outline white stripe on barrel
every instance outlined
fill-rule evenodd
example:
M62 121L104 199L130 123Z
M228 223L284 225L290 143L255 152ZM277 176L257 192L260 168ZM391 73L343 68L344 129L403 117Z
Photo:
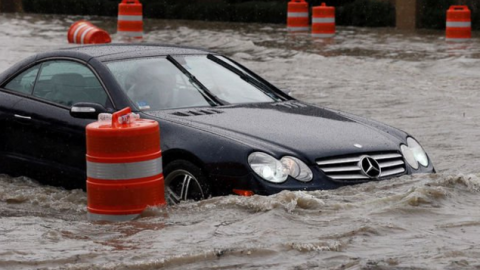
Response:
M87 161L87 176L90 178L108 180L127 180L136 179L155 176L160 174L163 172L162 163L162 157L151 160L138 162L124 163L103 163L93 162Z
M328 18L319 18L313 17L312 19L312 23L335 23L335 19L334 17Z
M335 37L333 36L336 34L312 34L312 37L325 38Z
M74 33L73 38L73 43L77 43L76 38L77 40L77 36L79 32L82 28L87 27L87 25L85 24L83 24L77 28Z
M310 16L308 12L288 12L287 15L290 18L302 18Z
M95 29L95 27L90 27L88 28L82 33L81 38L81 44L84 44L84 41L85 37L90 31Z
M119 21L141 21L143 20L143 16L141 15L119 15L118 18Z
M451 22L447 21L446 26L449 27L467 28L470 28L471 26L471 22Z
M143 37L143 31L117 31L117 34L131 37Z

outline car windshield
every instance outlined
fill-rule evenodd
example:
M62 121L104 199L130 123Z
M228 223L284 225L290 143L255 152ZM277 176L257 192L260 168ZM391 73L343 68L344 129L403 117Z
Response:
M225 58L208 57L206 55L178 56L163 58L147 58L110 62L106 64L123 90L139 109L148 111L169 109L249 103L270 102L281 100L275 93L253 79L243 71L227 62Z

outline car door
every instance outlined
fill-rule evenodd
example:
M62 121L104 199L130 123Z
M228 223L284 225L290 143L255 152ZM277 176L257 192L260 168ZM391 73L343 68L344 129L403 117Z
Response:
M86 165L85 158L86 149L85 126L95 120L78 119L71 117L69 111L72 105L78 102L94 102L106 106L110 106L106 93L95 74L83 63L65 60L52 60L41 63L31 97L20 100L14 107L20 121L28 122L22 128L24 148L34 150L29 153L29 163L35 167L36 175L40 181L55 185L59 185L69 188L85 187L85 169Z
M0 173L5 173L18 176L20 171L25 172L24 160L28 159L30 155L36 149L29 149L24 143L26 139L24 131L24 127L30 123L23 116L22 112L15 109L15 106L24 99L30 97L33 90L34 83L39 70L39 64L22 72L0 88L0 143Z

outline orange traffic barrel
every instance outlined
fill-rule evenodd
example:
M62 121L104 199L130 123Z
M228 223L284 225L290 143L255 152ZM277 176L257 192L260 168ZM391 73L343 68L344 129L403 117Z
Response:
M312 37L326 38L333 37L335 34L336 29L335 22L335 8L330 6L326 6L326 4L322 2L321 6L313 7L312 10Z
M471 39L471 12L467 6L452 5L447 12L446 31L446 41L466 41Z
M130 38L140 39L143 38L143 8L141 3L137 0L123 0L119 5L118 19L117 28L117 33L122 36Z
M309 31L309 7L308 3L303 0L293 0L288 3L287 18L287 30L292 31Z
M72 24L67 34L67 38L69 43L85 44L95 44L110 43L111 39L110 35L105 31L97 27L91 23L87 21L81 20L83 21L78 21Z
M111 119L97 121L88 125L86 129L87 143L87 207L89 220L122 221L132 220L140 215L147 206L154 206L165 205L164 182L162 163L162 155L160 147L160 136L158 122L151 120L141 119L131 112L130 108L126 108L112 115L107 114ZM106 117L102 113L99 118Z

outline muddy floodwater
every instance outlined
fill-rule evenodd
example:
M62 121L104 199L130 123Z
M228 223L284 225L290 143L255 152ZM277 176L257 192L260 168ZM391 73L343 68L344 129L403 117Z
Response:
M438 174L407 176L401 178L346 187L331 191L299 192L284 192L268 197L259 196L247 197L230 196L213 198L200 202L187 202L173 207L148 209L139 220L121 223L90 222L86 220L86 193L80 190L69 191L39 184L24 177L15 178L0 175L0 269L480 269L480 39L474 35L471 42L457 44L445 43L443 31L402 32L392 29L338 28L337 37L327 40L313 39L307 34L290 34L280 25L240 24L205 22L146 20L144 41L202 47L221 52L242 63L281 88L291 90L294 97L307 102L375 119L409 132L420 141L431 157ZM67 46L66 35L69 25L82 17L70 17L2 14L0 18L0 71L33 53ZM86 18L97 25L114 34L116 23L115 18ZM114 42L121 42L112 34Z

